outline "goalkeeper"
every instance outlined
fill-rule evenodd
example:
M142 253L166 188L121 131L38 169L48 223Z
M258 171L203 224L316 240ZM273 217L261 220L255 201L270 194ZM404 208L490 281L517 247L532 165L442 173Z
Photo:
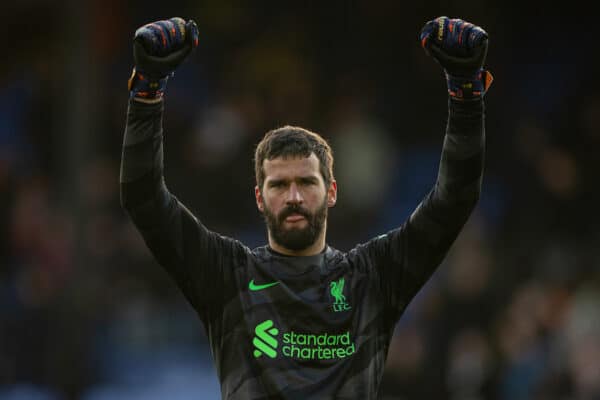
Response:
M332 170L333 158L330 147L322 137L301 127L283 126L265 134L255 151L255 200L267 226L268 244L251 250L238 241L211 231L166 188L163 172L163 105L166 86L174 71L199 43L196 23L178 18L154 22L137 29L133 42L135 67L129 82L130 97L123 146L120 176L121 202L158 262L167 270L202 320L209 340L224 399L376 399L394 326L409 303L436 269L468 219L480 196L484 160L484 96L492 77L484 68L489 36L483 29L463 20L440 17L426 23L419 36L422 47L445 71L448 89L448 118L437 179L432 188L405 223L345 253L326 245L327 212L337 202L337 184Z

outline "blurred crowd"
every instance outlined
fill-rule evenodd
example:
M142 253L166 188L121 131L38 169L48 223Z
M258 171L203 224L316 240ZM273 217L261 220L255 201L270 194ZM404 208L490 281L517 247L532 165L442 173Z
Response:
M486 98L486 170L480 203L438 271L415 298L400 321L390 349L381 390L381 399L600 400L600 241L597 174L600 166L600 84L590 28L566 11L523 6L516 14L510 7L473 2L405 6L397 2L338 1L306 2L179 1L177 7L157 1L55 2L37 0L5 5L1 35L11 43L0 69L0 397L7 400L204 399L221 397L202 325L166 273L158 266L119 204L119 163L128 97L126 82L132 68L131 39L136 28L150 21L177 16L195 19L200 29L200 46L169 81L164 108L166 184L210 229L257 247L266 241L265 227L253 201L253 148L267 130L286 124L299 125L320 133L333 145L339 202L330 213L328 244L345 251L404 222L435 181L447 114L445 84L441 69L420 48L416 35L426 21L440 15L463 18L485 27L491 36L487 64L496 79ZM557 22L532 24L532 19Z

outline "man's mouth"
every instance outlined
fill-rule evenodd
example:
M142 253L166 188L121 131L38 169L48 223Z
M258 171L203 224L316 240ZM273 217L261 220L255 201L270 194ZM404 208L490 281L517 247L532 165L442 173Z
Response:
M285 218L286 223L287 222L297 222L306 219L303 215L299 214L292 214Z

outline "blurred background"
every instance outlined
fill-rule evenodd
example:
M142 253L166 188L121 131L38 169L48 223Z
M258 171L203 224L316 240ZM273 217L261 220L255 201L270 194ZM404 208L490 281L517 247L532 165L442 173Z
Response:
M321 133L333 145L339 189L338 205L330 212L329 244L343 251L401 224L431 187L436 175L447 115L447 96L442 71L420 48L417 35L425 22L440 15L463 18L484 27L491 37L487 63L496 80L486 97L487 119L486 171L480 203L439 270L415 298L398 325L390 350L381 391L381 399L600 399L600 241L597 174L600 164L600 99L599 60L592 16L574 2L551 4L471 1L406 2L352 1L251 1L234 0L176 1L66 1L31 0L5 2L0 10L3 53L0 71L0 400L220 399L218 382L202 325L166 273L155 262L119 204L119 163L128 97L126 83L132 68L131 40L137 26L174 16L195 19L200 29L200 46L169 81L165 105L165 171L169 188L211 229L236 238L253 247L266 243L265 228L254 204L252 151L265 131L288 123Z

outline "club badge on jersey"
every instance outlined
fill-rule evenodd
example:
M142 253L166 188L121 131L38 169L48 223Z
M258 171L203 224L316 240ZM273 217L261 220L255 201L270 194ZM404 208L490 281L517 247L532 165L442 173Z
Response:
M333 312L339 312L346 311L351 309L351 307L346 300L346 296L343 294L344 290L345 278L341 278L337 281L332 281L330 284L330 292L331 296L334 300L332 306Z

